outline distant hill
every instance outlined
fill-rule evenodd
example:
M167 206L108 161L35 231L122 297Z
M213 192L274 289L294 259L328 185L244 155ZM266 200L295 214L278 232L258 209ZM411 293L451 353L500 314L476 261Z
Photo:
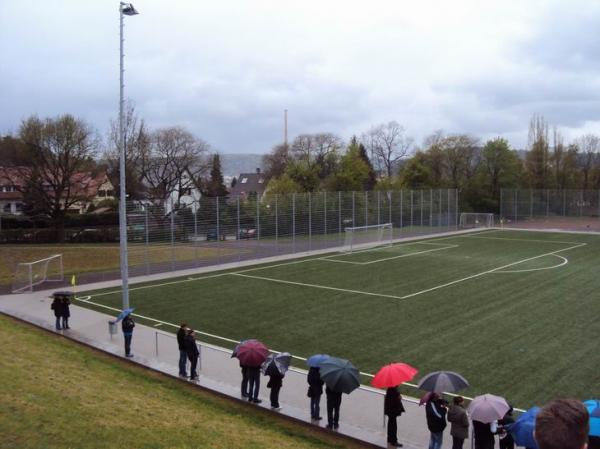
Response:
M254 172L258 168L263 169L262 164L262 154L220 154L223 175L227 177L237 176L241 173Z

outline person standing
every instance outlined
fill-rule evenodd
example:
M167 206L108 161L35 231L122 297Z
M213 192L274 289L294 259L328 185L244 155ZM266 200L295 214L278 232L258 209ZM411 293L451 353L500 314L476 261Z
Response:
M269 381L267 384L267 388L271 388L270 397L271 408L275 410L280 410L281 408L279 402L279 393L282 386L282 381L285 375L280 372L274 364L270 364L267 370L267 374L269 377Z
M134 326L135 328L135 323L133 319L129 313L122 321L122 331L124 336L125 352L126 357L133 357L133 354L131 352L131 344L133 332Z
M456 396L453 400L453 404L450 408L447 415L447 419L451 424L451 429L450 431L453 441L452 449L463 449L464 440L468 438L469 430L469 421L467 413L464 407L464 398L461 396Z
M61 297L55 296L54 297L53 301L51 305L51 310L53 310L54 314L56 320L55 325L56 330L60 330L62 329L61 325L62 307L62 302L60 298Z
M242 378L241 387L241 395L244 399L249 397L248 390L248 385L249 381L248 374L248 367L242 364L240 360L239 365L241 369Z
M398 387L391 387L386 389L386 394L384 400L384 414L388 417L387 436L387 440L388 446L395 447L402 447L402 443L398 443L397 434L397 417L401 415L405 410L401 400L401 396L398 390Z
M187 379L187 367L186 369L187 361L187 353L185 345L185 340L186 332L188 328L186 323L182 323L177 333L177 339L179 351L179 376Z
M195 333L193 329L187 329L185 338L184 339L184 345L186 352L188 358L190 362L190 380L194 381L198 379L198 375L196 370L199 356L199 351L197 346L195 337Z
M433 393L426 405L426 411L427 425L430 432L430 436L429 449L441 449L443 440L443 432L446 427L446 412L447 414L446 402L442 400L437 393Z
M248 402L258 403L256 404L263 402L258 397L260 386L260 373L261 375L260 367L246 367L246 371L248 379Z
M342 393L331 390L329 387L326 387L327 414L328 419L328 423L326 427L329 429L338 429L339 425L339 419L340 409L342 398Z
M68 322L70 315L70 303L71 305L70 299L68 295L65 295L61 297L61 306L62 328L65 329L70 329Z
M496 431L497 424L496 422L488 423L484 423L473 419L473 431L474 445L475 449L493 449L495 445L495 440L494 436Z
M320 371L319 367L310 367L308 372L307 379L308 385L309 383L308 396L310 397L310 401L311 419L317 421L323 419L320 415L320 400L323 393L323 386L324 382L320 376Z
M502 419L498 421L499 445L500 449L515 449L515 444L512 435L509 430L511 425L515 423L513 416L513 408L512 406Z

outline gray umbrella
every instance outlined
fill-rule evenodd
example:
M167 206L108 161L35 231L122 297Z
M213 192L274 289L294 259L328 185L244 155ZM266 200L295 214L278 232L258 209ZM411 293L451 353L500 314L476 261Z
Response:
M485 394L480 396L475 397L469 405L468 410L469 414L473 420L479 421L485 423L490 423L503 417L507 413L510 408L510 406L504 398L490 394Z
M320 376L329 388L331 390L348 394L360 386L359 375L359 371L352 363L347 360L333 357L330 357L320 364Z
M457 373L448 371L436 371L428 374L421 379L418 384L418 388L422 390L439 393L448 392L455 392L469 387L470 386L468 382L464 377Z
M268 372L267 371L270 365L274 366L280 374L284 375L289 368L291 361L291 354L287 352L283 352L278 354L270 354L266 359L261 366L262 373L267 376Z

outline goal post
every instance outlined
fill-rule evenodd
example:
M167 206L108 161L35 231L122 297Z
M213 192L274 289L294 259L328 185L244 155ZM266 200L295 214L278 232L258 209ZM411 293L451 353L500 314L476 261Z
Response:
M60 282L64 280L64 272L62 254L57 254L46 258L31 262L22 262L17 264L14 275L12 290L13 293L20 293L26 291L32 292L34 287L45 282Z
M493 213L460 213L459 227L462 229L487 228L492 228L495 226L494 215Z
M393 227L392 223L384 223L386 224L372 225L368 226L350 227L345 227L345 240L342 249L343 252L351 252L355 249L360 248L387 245L391 245L393 241Z

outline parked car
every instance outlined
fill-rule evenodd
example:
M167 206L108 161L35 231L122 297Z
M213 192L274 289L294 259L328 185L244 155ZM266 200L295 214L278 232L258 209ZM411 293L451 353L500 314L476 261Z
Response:
M217 241L218 239L218 235L217 230L216 228L212 228L207 231L206 240L209 241ZM220 238L221 242L226 240L226 235L222 232L221 233Z
M252 239L256 237L256 229L252 228L240 228L238 232L238 239Z

